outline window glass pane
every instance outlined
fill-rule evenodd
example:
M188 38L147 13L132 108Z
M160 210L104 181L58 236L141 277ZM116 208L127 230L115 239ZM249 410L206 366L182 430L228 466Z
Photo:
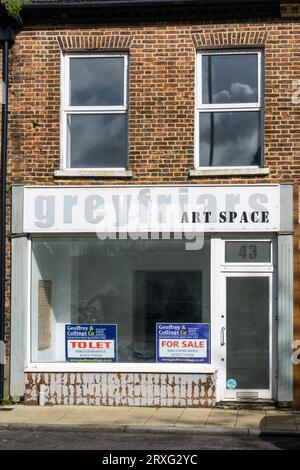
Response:
M229 103L249 103L258 101L258 54L221 54L219 55L206 55L202 56L202 91L204 104Z
M269 389L269 299L269 277L229 277L227 280L227 290L226 288L227 302L227 379L234 379L237 383L237 389Z
M34 362L64 362L66 358L65 347L65 324L116 324L118 335L118 362L156 362L156 322L210 323L210 242L208 238L202 249L197 251L185 250L185 240L102 240L91 238L76 238L48 239L33 239L32 274L32 358ZM39 296L40 287L44 288L43 297ZM44 311L39 307L42 299ZM52 334L46 334L50 327ZM49 322L49 310L51 317Z
M103 106L124 105L124 58L120 57L109 57L87 58L70 58L70 102L71 106Z
M123 114L109 114L91 115L68 115L68 144L69 166L72 168L116 168L127 167L127 115Z
M200 166L236 166L261 165L261 137L260 133L261 119L261 113L254 111L252 112L217 112L211 113L205 112L200 114L199 118L200 122Z
M231 262L253 263L270 262L271 260L271 243L268 241L259 241L261 242L255 241L243 242L234 242L230 241L225 243L225 262Z

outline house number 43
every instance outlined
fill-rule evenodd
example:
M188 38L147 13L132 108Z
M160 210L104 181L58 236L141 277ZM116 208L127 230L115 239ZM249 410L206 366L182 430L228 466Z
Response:
M239 252L239 257L243 259L243 260L252 259L252 260L257 258L257 246L253 244L249 245L241 245Z

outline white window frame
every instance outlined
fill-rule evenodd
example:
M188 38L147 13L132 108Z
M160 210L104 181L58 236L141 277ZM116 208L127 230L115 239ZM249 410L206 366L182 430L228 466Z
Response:
M196 51L195 90L195 120L194 147L195 151L194 156L194 165L196 170L205 170L209 171L216 170L224 170L228 171L233 170L251 170L263 167L263 143L264 141L263 134L263 77L262 66L263 54L261 50L254 49L240 50L217 50ZM241 165L235 166L201 166L200 143L200 114L204 112L227 112L230 111L235 112L252 111L261 111L261 126L260 130L261 140L261 165L256 165L246 166ZM258 101L255 103L241 103L209 104L203 104L202 99L202 57L210 55L244 55L246 54L256 54L258 62Z
M88 115L95 114L121 114L128 115L128 53L95 53L91 54L81 53L69 53L62 55L61 66L61 167L62 171L83 172L99 171L103 172L108 171L113 172L122 171L126 171L128 163L123 167L82 167L82 168L70 166L68 147L68 130L67 121L69 115L84 114ZM103 57L109 58L114 57L124 58L124 101L122 105L106 106L70 106L70 60L74 58L100 58ZM127 160L128 158L128 147L127 149Z
M116 373L120 372L137 373L186 373L209 374L214 374L217 372L216 363L216 353L211 343L210 347L211 349L210 363L205 364L199 363L150 363L125 363L117 362L111 363L81 362L36 362L32 360L32 268L32 239L28 239L28 267L27 276L28 280L27 301L27 308L26 333L27 331L25 362L24 372L76 372L109 373L107 372ZM212 269L212 260L210 264L210 269ZM211 273L211 280L213 278ZM213 327L211 324L211 331Z
M234 238L234 237L222 239L222 251L221 266L223 271L226 272L238 271L241 272L259 272L261 269L264 273L268 271L272 272L274 271L275 257L274 251L275 249L274 236L273 238L270 233L268 236L264 237ZM270 261L260 262L250 262L244 261L236 262L226 261L226 242L250 243L263 242L268 242L270 245Z

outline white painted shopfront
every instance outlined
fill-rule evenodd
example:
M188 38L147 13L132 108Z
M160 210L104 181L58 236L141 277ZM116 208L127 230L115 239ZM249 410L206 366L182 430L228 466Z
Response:
M293 199L291 185L187 186L23 187L13 187L12 254L12 358L11 395L19 396L25 395L25 383L28 401L36 401L42 385L46 400L53 404L53 398L47 381L50 376L61 396L57 403L69 403L66 389L62 385L71 374L83 376L91 395L91 381L97 376L100 388L94 387L94 395L102 394L104 377L112 377L104 392L109 396L120 379L119 404L206 406L220 401L265 400L288 402L292 399L292 368L291 357L293 303L292 286L292 215ZM180 343L182 359L172 349L162 361L158 353L157 324L166 324L170 328L200 328L207 324L209 336ZM67 325L74 335L86 325L105 331L108 350L93 356L91 352L106 347L100 337L99 341L67 342ZM157 389L154 401L149 381L170 384L170 377L174 378L176 402ZM90 350L78 356L82 360L71 360L66 348L69 343ZM198 396L183 397L192 380L203 391ZM126 380L134 375L131 402L127 398ZM196 348L195 355L182 352L185 345ZM199 351L205 346L207 355Z

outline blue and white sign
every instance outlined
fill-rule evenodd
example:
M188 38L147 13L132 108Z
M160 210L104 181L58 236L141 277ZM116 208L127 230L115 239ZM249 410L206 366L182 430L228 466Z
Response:
M76 362L117 362L117 325L111 324L69 324L65 326L65 336L66 358L67 361Z
M210 363L210 325L205 323L156 323L156 362L191 363Z
M228 379L226 383L226 385L228 389L232 390L236 389L237 385L237 381L234 379Z

